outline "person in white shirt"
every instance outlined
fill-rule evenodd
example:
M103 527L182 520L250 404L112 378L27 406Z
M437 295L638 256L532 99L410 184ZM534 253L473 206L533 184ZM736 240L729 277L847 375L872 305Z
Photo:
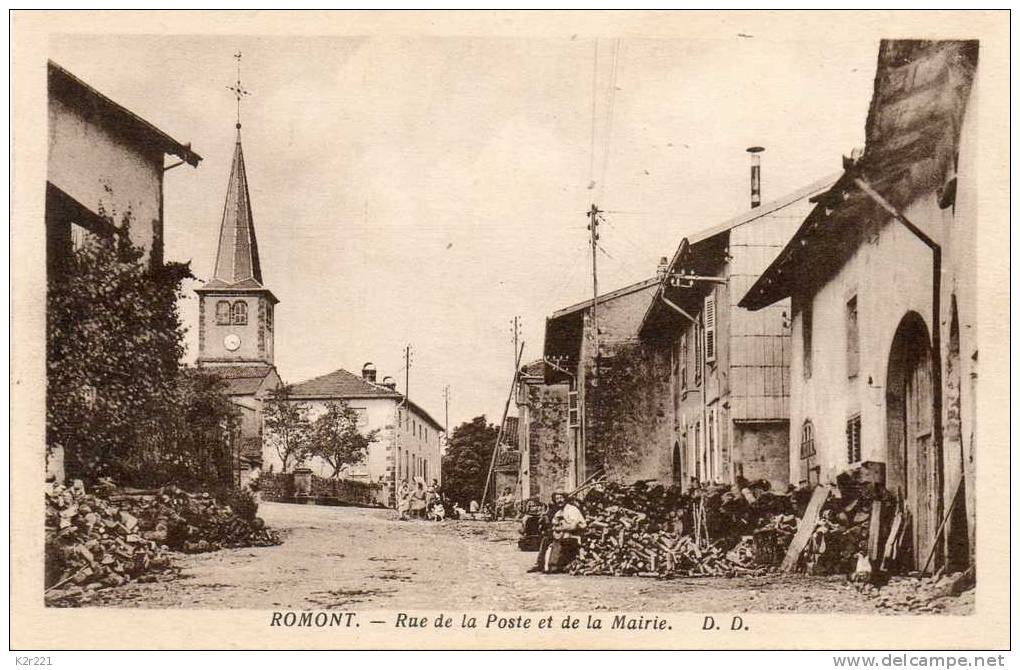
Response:
M580 545L580 539L586 526L586 521L579 507L570 500L565 492L555 492L552 497L552 501L547 514L546 532L541 543L535 565L527 572L559 572L576 558Z

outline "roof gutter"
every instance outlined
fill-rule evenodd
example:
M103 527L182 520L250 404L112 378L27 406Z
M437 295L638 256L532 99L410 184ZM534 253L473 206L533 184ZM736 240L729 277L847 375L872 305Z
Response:
M662 301L665 304L693 324L696 323L696 319L693 317L686 311L666 297L665 294L664 287L659 287L658 296Z
M858 176L853 181L858 188L929 248L932 253L932 334L932 358L933 414L933 427L936 463L934 468L936 480L935 490L942 493L936 496L936 511L935 518L942 518L944 503L943 481L944 475L944 468L942 412L943 404L941 336L941 297L942 251L941 246L937 243L882 196L864 179Z

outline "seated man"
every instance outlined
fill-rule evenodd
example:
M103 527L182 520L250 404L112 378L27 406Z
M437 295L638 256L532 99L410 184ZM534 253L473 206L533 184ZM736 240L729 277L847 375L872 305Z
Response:
M586 526L586 521L579 507L570 501L566 493L558 492L553 494L547 517L547 532L539 549L536 565L529 572L559 573L577 556L580 547L580 538Z
M514 495L511 487L506 487L502 495L497 499L495 509L495 519L498 520L514 516Z

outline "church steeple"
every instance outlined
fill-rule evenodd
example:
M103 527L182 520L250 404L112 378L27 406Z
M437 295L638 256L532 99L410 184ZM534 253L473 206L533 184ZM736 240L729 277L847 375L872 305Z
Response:
M249 193L240 133L238 129L222 220L215 269L213 276L215 280L231 285L252 280L261 286L263 281Z
M220 228L215 266L212 277L196 290L199 295L199 366L241 365L246 366L272 366L274 357L274 313L277 300L263 282L241 139L240 99L249 93L241 87L239 65L236 86L226 87L235 94L238 104L235 145ZM234 56L240 62L240 53Z

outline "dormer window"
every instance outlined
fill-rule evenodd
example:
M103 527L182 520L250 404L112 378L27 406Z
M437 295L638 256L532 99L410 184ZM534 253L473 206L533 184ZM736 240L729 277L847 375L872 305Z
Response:
M236 301L232 307L232 320L233 325L247 325L247 303L243 301Z
M216 303L216 325L230 325L231 321L231 306L228 300L221 300Z

